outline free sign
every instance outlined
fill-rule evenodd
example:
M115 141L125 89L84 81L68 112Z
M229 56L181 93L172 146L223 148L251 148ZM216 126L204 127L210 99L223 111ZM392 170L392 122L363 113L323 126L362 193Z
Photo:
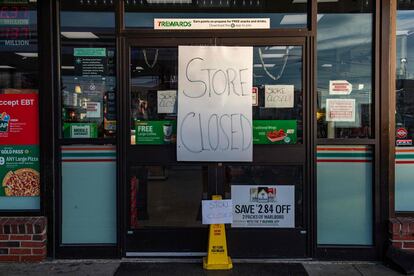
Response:
M332 95L347 95L351 94L352 90L352 84L345 80L331 80L333 81L329 81L329 94Z

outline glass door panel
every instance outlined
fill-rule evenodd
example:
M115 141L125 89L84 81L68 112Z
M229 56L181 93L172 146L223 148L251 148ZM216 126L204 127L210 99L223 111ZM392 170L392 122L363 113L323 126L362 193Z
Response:
M274 186L278 190L289 189L292 195L290 199L292 221L289 226L267 225L259 224L248 227L227 227L229 250L234 257L286 256L291 257L305 257L307 246L307 191L306 140L305 110L307 98L305 88L305 39L283 40L274 38L257 41L253 39L218 39L216 45L241 46L253 46L253 60L253 163L176 162L176 138L178 67L178 46L196 44L182 39L165 40L127 41L128 60L124 60L128 73L128 91L125 114L128 119L125 123L128 173L125 202L127 214L126 256L156 255L160 252L167 254L204 255L207 248L208 226L201 223L201 200L210 198L214 194L221 194L225 198L231 198L235 185L252 188ZM200 41L198 45L213 45L212 41ZM276 194L277 200L283 200L280 194Z

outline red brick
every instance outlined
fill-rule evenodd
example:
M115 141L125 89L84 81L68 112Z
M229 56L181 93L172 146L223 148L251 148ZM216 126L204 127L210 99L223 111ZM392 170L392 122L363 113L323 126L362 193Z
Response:
M0 262L18 262L20 260L20 256L13 255L15 256L10 255L6 255L4 256L0 256Z
M17 254L15 255L19 254L20 255L25 254L30 255L32 252L30 248L10 248L9 253L10 255Z
M389 233L394 234L398 234L400 232L401 228L401 227L400 223L398 219L392 218L391 220L390 218L389 225Z
M403 242L403 248L406 249L414 249L414 241L412 242Z
M16 241L3 241L5 242L0 242L0 247L6 248L7 247L19 247L20 243Z
M403 243L401 242L392 242L392 246L400 249L403 247Z
M46 256L47 251L46 248L33 248L32 250L32 254L35 255L41 255Z
M45 234L40 234L36 235L37 234L33 235L32 240L35 241L45 241L47 239L47 235Z
M11 227L11 234L18 234L18 228L16 224L12 224Z
M29 234L33 234L34 233L33 229L33 225L31 224L26 224L26 233Z
M32 240L32 236L30 235L10 235L10 240Z
M9 240L9 235L5 234L0 234L0 240Z
M23 262L40 262L44 260L45 258L45 257L41 255L37 255L35 256L21 256L20 260Z
M45 246L45 242L34 242L24 241L22 242L21 243L21 247L43 247Z
M392 238L393 241L397 241L400 240L405 241L409 241L413 240L414 242L414 236L412 235L393 235Z

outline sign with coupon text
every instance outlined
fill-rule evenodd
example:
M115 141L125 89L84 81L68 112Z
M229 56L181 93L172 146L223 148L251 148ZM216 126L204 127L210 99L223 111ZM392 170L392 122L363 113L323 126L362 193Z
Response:
M326 102L326 121L341 122L355 122L356 118L355 114L356 108L355 99L327 99Z
M177 161L237 161L244 162L252 161L252 77L253 51L252 47L195 46L179 46L178 110L177 129Z
M231 185L231 193L233 204L233 220L232 227L278 228L295 228L295 189L294 185Z
M232 223L232 200L202 200L202 224L228 224Z

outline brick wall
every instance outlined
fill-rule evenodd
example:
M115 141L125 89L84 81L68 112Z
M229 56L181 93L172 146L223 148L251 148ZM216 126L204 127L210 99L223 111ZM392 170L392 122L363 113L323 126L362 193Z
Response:
M47 227L47 222L45 217L0 217L0 262L36 262L44 260L46 257Z
M390 219L389 230L391 238L391 242L393 246L401 249L408 250L414 252L414 218L402 217L394 218Z

